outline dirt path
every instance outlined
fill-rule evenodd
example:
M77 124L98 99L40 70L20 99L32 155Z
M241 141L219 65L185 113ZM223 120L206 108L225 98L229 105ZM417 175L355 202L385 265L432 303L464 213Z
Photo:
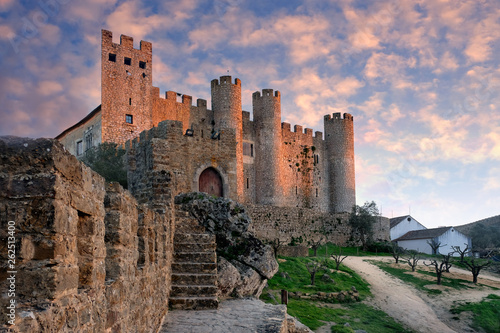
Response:
M389 275L376 266L364 260L381 260L380 257L349 257L343 262L348 266L360 274L371 286L371 290L374 297L366 302L384 311L398 321L417 332L472 332L465 323L471 319L462 315L459 321L452 319L452 315L449 310L455 301L479 301L489 294L496 294L500 295L500 291L494 291L485 287L467 291L450 289L445 287L435 286L443 291L442 295L431 297L417 291L400 280ZM465 279L470 279L470 273L457 270L454 274L468 273L468 275L456 276ZM500 287L499 278L492 278L498 281L488 281L489 285ZM479 284L485 281L479 280Z

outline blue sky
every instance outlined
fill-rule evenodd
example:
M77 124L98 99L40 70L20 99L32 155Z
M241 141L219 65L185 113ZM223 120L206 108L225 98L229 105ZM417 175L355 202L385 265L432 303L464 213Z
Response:
M375 200L387 217L411 214L427 227L462 224L500 214L500 59L500 2L495 0L337 1L273 1L219 0L211 1L179 0L175 1L57 0L26 1L0 0L0 134L34 137L53 137L83 117L100 103L100 29L112 30L117 43L121 34L132 36L137 48L141 39L153 42L153 83L163 91L171 90L210 100L210 80L228 74L242 79L242 97L245 110L251 111L251 93L269 87L282 92L282 120L323 131L323 115L335 112L348 112L354 115L357 185L357 202Z

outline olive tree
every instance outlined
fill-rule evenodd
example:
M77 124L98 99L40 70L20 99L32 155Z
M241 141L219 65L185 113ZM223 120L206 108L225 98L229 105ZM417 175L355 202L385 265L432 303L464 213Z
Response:
M366 202L363 206L354 205L351 212L349 216L349 224L351 227L351 238L355 241L360 242L364 251L368 250L367 249L367 245L372 239L373 226L376 221L378 215L379 217L379 212L375 202L374 201L370 202Z

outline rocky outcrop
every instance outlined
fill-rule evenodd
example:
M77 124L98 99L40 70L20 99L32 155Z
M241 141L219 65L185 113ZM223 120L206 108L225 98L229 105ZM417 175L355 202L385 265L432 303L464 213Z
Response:
M220 297L237 297L252 296L259 297L266 283L278 270L278 264L274 256L272 248L255 237L249 230L251 221L242 205L229 199L223 198L215 198L203 193L194 192L177 196L175 202L179 208L190 213L208 232L216 236L218 264L218 285Z

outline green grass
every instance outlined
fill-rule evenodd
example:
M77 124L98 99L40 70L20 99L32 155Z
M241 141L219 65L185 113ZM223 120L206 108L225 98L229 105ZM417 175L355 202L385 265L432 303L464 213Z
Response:
M478 303L472 303L468 302L452 308L451 312L454 314L458 314L465 311L471 311L473 314L473 319L472 328L477 330L482 329L488 333L496 333L500 332L500 296L491 294Z
M386 263L378 261L370 261L386 272L404 281L413 285L418 289L426 292L429 294L440 294L443 292L441 290L431 289L427 288L428 285L436 284L436 273L417 269L417 272L424 275L430 276L434 278L434 280L428 280L419 278L414 276L406 273L411 271L410 267L406 268L401 268L393 267ZM468 289L472 288L469 281L461 279L452 279L447 277L444 272L441 279L441 284L444 286L450 287L454 289Z
M314 330L324 325L324 321L330 321L339 324L332 327L332 332L347 332L351 333L355 330L365 330L369 332L409 332L383 312L358 302L342 303L341 307L333 309L318 301L289 298L288 313L297 318L304 324ZM326 271L318 271L314 287L310 285L310 275L306 268L306 263L319 258L301 258L279 257L287 261L280 263L279 272L267 282L269 287L263 291L261 299L267 302L273 302L279 299L279 290L284 289L290 292L300 291L304 293L330 292L347 291L353 286L358 290L361 299L371 295L368 284L356 273L344 265L340 266L340 272L326 272L336 283L323 282L321 278ZM332 260L326 260L327 268L333 269L335 264ZM345 322L349 322L352 327L344 327ZM286 272L290 278L280 276ZM270 297L271 293L274 298Z
M343 304L341 308L335 309L318 306L313 302L302 300L290 300L288 306L288 313L293 316L298 318L301 322L313 330L315 330L324 324L323 321L328 321L337 323L337 325L332 327L332 332L354 332L354 330L364 330L371 333L400 332L411 332L395 321L385 313L362 303L357 303ZM345 327L344 323L349 323L350 327Z
M279 272L275 274L273 278L268 281L269 289L278 290L284 289L293 292L299 291L308 293L327 292L338 292L342 290L349 291L353 285L358 291L361 299L370 295L369 285L356 273L344 265L340 266L340 272L333 272L322 270L317 273L314 286L311 285L310 275L305 264L317 258L300 258L282 257L287 261L280 263ZM336 283L322 282L322 278L325 273L329 275ZM334 269L335 263L331 260L326 260L326 266L330 269ZM281 277L282 272L286 272L290 278Z

